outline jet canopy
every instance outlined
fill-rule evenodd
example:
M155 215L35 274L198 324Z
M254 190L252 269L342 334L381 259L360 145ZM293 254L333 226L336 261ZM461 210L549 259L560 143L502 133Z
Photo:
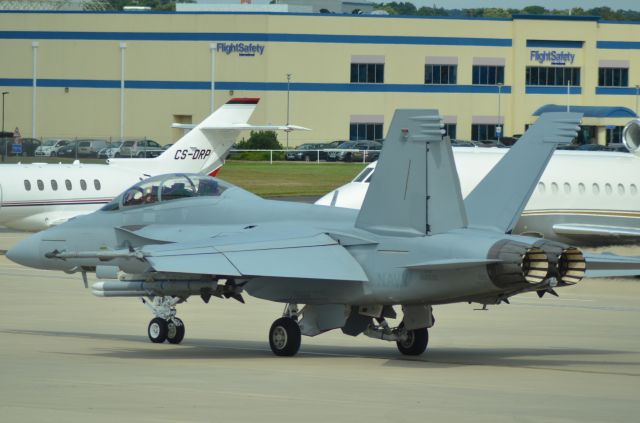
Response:
M126 208L195 197L215 197L219 196L232 185L208 176L196 174L167 174L153 177L140 182L129 188L101 209L103 211L109 211L118 210Z

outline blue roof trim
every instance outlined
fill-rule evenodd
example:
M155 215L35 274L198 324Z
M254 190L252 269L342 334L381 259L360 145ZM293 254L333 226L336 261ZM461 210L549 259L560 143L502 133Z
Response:
M640 49L640 42L636 41L596 41L596 49Z
M403 19L454 20L499 21L512 21L512 18L482 17L454 16L428 16L406 15L371 15L369 14L357 15L349 13L340 14L334 13L329 14L321 13L281 12L239 12L209 11L202 12L186 11L179 12L171 11L75 11L71 10L65 11L51 10L41 11L33 10L29 11L17 10L0 10L0 14L90 14L133 15L236 15L254 15L277 16L309 16L327 18L335 17L344 18L352 18L361 19L365 18L386 19Z
M439 45L485 46L512 47L512 39L496 38L443 37L409 36L348 35L320 34L253 33L194 33L148 32L88 32L66 31L0 31L0 39L20 39L91 40L144 41L231 41L278 42L327 43L372 44Z
M570 105L570 111L574 112L583 113L584 117L607 118L635 118L636 116L635 112L628 108L619 106L614 107L600 106L577 106ZM533 114L534 116L538 116L543 113L548 112L562 112L566 111L567 107L566 105L547 104L537 109Z
M601 18L598 16L580 16L558 15L544 15L522 14L513 14L512 17L513 20L544 20L567 21L589 21L598 22Z
M527 40L526 45L528 47L556 48L583 48L584 41L555 40Z
M348 83L290 83L290 90L295 91L330 92L391 92L436 93L498 93L498 85L437 85L415 84L370 84ZM210 81L162 81L140 80L125 80L125 88L132 89L162 89L185 90L210 90L211 85ZM42 87L102 88L120 88L120 80L82 80L60 79L37 79L37 86ZM287 91L287 82L250 82L216 81L216 90L276 91ZM32 80L27 78L10 78L0 79L0 86L7 86L28 87L32 86ZM511 93L511 86L503 86L500 91L505 94Z
M527 86L525 89L525 94L567 94L567 86ZM581 87L571 86L569 89L570 95L581 94Z
M634 87L596 87L595 90L596 95L637 95L639 90Z

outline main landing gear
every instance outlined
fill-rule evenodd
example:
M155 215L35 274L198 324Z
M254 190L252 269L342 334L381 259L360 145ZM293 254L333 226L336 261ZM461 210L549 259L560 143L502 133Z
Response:
M272 352L278 356L293 356L298 352L301 344L301 331L298 322L298 317L299 313L297 305L293 304L288 304L285 308L283 316L275 321L272 325L269 332L269 342Z
M162 343L166 341L172 344L178 344L182 342L185 334L185 327L183 321L175 316L176 312L175 305L183 301L179 298L173 297L154 297L151 303L143 299L143 303L157 316L150 321L147 332L149 339L154 343Z

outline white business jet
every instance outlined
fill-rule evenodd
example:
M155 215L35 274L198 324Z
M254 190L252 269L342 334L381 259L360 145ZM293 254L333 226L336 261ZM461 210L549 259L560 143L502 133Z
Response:
M640 241L640 156L640 120L634 120L625 126L623 133L623 143L634 154L607 152L559 150L555 152L514 230L513 234L525 234L563 242L578 243L582 245L603 245L627 243L636 243ZM509 149L454 147L454 156L460 179L462 193L465 198ZM375 162L369 165L349 183L327 194L318 200L315 204L351 208L360 208L376 166ZM510 180L503 180L504 187L509 187Z
M251 125L247 123L258 102L259 98L233 98L218 109L159 156L152 159L109 159L106 164L83 164L76 160L73 164L48 164L44 163L0 165L0 225L19 230L36 231L61 223L75 216L92 212L110 201L124 190L139 181L158 174L179 172L208 174L213 176L219 169L240 132L244 130L307 129L296 126Z

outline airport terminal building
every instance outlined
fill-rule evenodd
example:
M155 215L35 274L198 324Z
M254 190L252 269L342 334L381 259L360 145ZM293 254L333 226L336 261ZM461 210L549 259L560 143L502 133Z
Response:
M3 60L0 69L0 88L4 94L5 131L18 126L23 137L149 137L163 144L175 141L182 132L171 128L171 123L196 123L232 97L261 97L252 123L292 123L314 129L290 134L290 147L304 142L352 139L379 139L384 136L396 108L438 108L451 138L479 140L521 134L542 110L560 109L586 112L580 142L620 142L621 128L637 114L640 85L640 23L612 22L589 17L519 15L509 19L466 19L356 15L282 13L162 13L0 12L0 42Z

